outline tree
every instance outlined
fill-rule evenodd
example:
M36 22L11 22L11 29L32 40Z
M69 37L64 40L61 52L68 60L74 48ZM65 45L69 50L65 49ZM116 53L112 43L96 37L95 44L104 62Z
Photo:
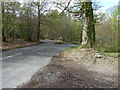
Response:
M38 31L37 29L38 35L37 33L38 37L37 38L39 41L40 37L40 2L37 2L38 15Z
M97 44L96 42L97 46L101 46L105 48L109 48L109 50L116 51L118 50L118 44L119 36L118 38L119 33L118 24L118 7L116 6L112 7L106 11L110 13L106 13L106 16L105 14L104 18L100 23L96 24L96 32Z
M4 31L4 27L2 27L2 41L5 42L6 42L5 32ZM2 3L2 19L3 17L2 22L4 22L4 3Z
M81 27L81 22L80 24L79 20L75 20L71 19L71 17L67 14L66 14L63 12L60 16L60 12L56 11L58 10L54 10L52 11L50 12L52 13L48 13L45 15L44 16L42 19L43 24L42 22L40 29L41 27L40 31L41 29L41 35L45 38L54 40L52 39L55 39L56 41L57 38L62 37L64 41L69 42L75 41L79 42L80 41L80 37L81 33L80 30L82 30Z
M15 32L16 33L18 29L16 28L17 26L16 22L17 24L17 19L16 21L17 17L18 14L16 14L20 11L19 10L20 3L16 2L2 2L2 33L3 41L6 42L8 37L9 38L10 38L14 40L15 36Z
M93 10L96 11L101 7L98 3L99 2L91 2L91 0L83 0L79 1L79 0L74 2L76 3L72 6L65 8L68 12L74 14L72 15L77 16L77 18L81 21L82 21L83 26L82 37L82 45L85 46L83 45L91 47L95 44L95 23L99 21L99 18L100 20L103 16L104 15L99 15L102 17L98 17L98 16L97 14L93 12ZM68 4L69 6L70 1ZM94 18L95 16L95 20Z
M42 22L43 24L42 20L43 22L42 18L44 17L44 13L45 13L50 10L52 6L48 9L47 6L49 6L48 3L49 5L48 1L49 2L48 0L36 0L38 1L33 3L35 4L32 6L36 7L37 12L36 10L37 14L37 18L38 16L37 20L38 24L37 22L37 40L41 39L42 38L41 33L40 26Z
M82 39L82 45L83 45L91 47L95 44L95 25L93 13L92 3L91 0L82 0L81 4L82 6L81 5L82 15L82 22L83 26Z

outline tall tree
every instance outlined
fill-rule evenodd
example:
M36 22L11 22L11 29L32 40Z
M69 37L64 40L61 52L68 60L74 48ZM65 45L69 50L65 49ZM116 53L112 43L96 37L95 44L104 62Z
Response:
M38 12L38 38L37 38L39 41L40 37L40 2L37 2Z
M82 13L82 23L83 27L82 38L82 45L88 46L90 47L94 46L92 45L95 44L95 25L93 24L95 24L94 20L93 11L92 4L91 0L82 0L81 5L83 6L81 7Z
M2 41L5 42L6 42L5 32L4 31L4 27L2 27ZM2 21L4 25L4 2L2 2Z

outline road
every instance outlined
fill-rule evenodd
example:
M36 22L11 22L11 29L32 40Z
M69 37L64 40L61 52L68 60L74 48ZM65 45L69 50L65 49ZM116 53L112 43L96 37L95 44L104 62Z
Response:
M37 45L29 47L20 48L11 50L5 51L2 52L2 58L0 58L0 61L2 61L2 88L14 88L18 85L19 85L24 82L28 81L31 77L37 70L41 68L42 71L42 68L46 66L50 61L53 55L55 55L59 53L63 50L71 47L75 46L77 45L69 44L53 44L53 42L49 41L44 41L44 43Z

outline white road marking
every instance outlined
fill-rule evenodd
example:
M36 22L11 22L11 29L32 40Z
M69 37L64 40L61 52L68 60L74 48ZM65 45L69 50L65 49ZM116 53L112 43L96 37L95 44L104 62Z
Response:
M30 51L25 51L28 52L32 52Z
M14 56L23 54L21 53L17 53L19 54L15 54Z
M22 53L19 53L12 55L2 58L0 58L0 60L2 60L13 57L19 55L23 54Z

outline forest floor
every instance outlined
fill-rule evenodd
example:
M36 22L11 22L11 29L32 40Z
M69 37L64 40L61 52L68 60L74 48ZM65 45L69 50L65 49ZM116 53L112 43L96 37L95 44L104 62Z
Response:
M48 65L41 71L41 69L39 70L32 76L31 80L17 87L18 88L118 88L118 58L110 57L102 55L101 54L101 58L97 58L95 57L96 51L93 49L79 48L79 47L77 48L73 48L66 50L58 55L53 57L51 63Z
M15 40L17 41L7 42L2 42L2 46L0 46L0 50L4 50L3 51L12 49L25 47L35 45L40 44L40 42L33 42L21 40Z

